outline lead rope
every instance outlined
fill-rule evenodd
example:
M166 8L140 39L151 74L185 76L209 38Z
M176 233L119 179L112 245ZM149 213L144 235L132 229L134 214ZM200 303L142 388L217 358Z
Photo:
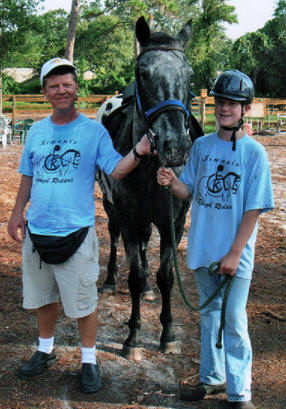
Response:
M206 307L217 296L222 288L226 285L225 292L223 298L221 311L220 324L216 346L218 349L222 349L222 335L223 329L225 325L225 316L226 306L231 287L233 282L234 276L226 275L222 282L219 285L216 290L203 304L198 306L194 306L187 298L182 284L180 272L178 263L177 254L177 248L175 234L174 219L173 196L170 187L168 187L169 199L169 210L170 224L172 240L172 244L174 264L177 279L180 292L184 302L187 307L191 310L195 311L199 311ZM216 274L219 268L219 262L214 262L209 266L208 270L210 275Z

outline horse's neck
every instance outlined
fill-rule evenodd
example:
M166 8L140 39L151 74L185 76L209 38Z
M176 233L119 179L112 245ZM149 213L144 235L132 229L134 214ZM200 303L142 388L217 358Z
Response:
M132 133L133 145L135 146L138 141L139 141L146 131L146 129L143 121L141 117L139 117L136 107L136 104L134 104L133 116Z

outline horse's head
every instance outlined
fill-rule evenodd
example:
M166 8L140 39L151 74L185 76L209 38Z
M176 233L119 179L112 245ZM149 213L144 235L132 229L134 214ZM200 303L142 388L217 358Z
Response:
M191 145L189 130L190 113L189 109L191 96L190 89L192 70L184 53L184 48L191 35L191 20L187 23L177 36L173 37L163 33L151 33L148 25L142 16L136 23L136 35L141 47L141 52L137 59L136 78L136 93L137 119L134 123L135 134L147 132L154 141L154 145L158 153L158 158L163 166L180 166L186 161Z

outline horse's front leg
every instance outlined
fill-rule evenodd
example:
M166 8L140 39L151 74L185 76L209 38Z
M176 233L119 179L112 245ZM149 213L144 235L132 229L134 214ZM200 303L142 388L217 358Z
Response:
M144 269L141 267L139 257L140 240L132 235L126 238L124 232L122 235L124 244L130 267L130 271L128 279L128 283L132 302L132 309L130 318L128 323L129 329L129 337L125 340L122 353L126 358L134 360L141 360L143 355L138 338L138 333L141 327L140 302L141 297L146 285L146 277Z
M142 268L143 268L146 278L145 287L142 294L142 299L146 301L154 301L156 297L152 288L149 281L149 268L147 255L148 245L152 232L152 228L151 224L149 224L144 227L146 228L141 231L142 236L142 240L140 242L139 250Z
M160 316L160 321L163 327L160 342L160 349L163 353L168 354L172 353L177 354L181 353L181 346L180 342L176 340L172 325L171 298L171 294L174 282L174 276L172 268L172 263L173 259L171 238L169 232L164 231L160 231L161 238L160 251L161 262L160 263L160 267L157 273L157 283L161 293L162 301L162 308Z

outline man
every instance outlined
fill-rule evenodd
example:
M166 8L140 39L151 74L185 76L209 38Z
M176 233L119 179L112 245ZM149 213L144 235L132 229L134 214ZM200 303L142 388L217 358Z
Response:
M8 226L8 232L13 239L19 242L23 241L23 307L29 309L37 309L37 314L39 333L39 346L32 358L21 365L18 371L19 377L24 378L38 375L56 362L54 347L54 333L58 312L58 302L60 298L66 315L77 319L82 348L82 368L80 380L80 391L92 394L102 387L96 358L95 347L97 324L97 293L96 282L99 274L98 257L98 243L94 226L94 182L96 169L99 167L116 179L121 179L134 169L140 161L141 156L150 152L150 142L144 135L131 152L123 158L114 148L109 134L101 124L78 112L75 107L78 88L76 77L76 68L69 60L54 58L45 63L42 68L40 77L43 93L54 109L52 115L34 124L30 129L21 159L19 169L22 177L15 204ZM24 211L29 199L30 204L25 217ZM17 235L20 228L21 236Z

